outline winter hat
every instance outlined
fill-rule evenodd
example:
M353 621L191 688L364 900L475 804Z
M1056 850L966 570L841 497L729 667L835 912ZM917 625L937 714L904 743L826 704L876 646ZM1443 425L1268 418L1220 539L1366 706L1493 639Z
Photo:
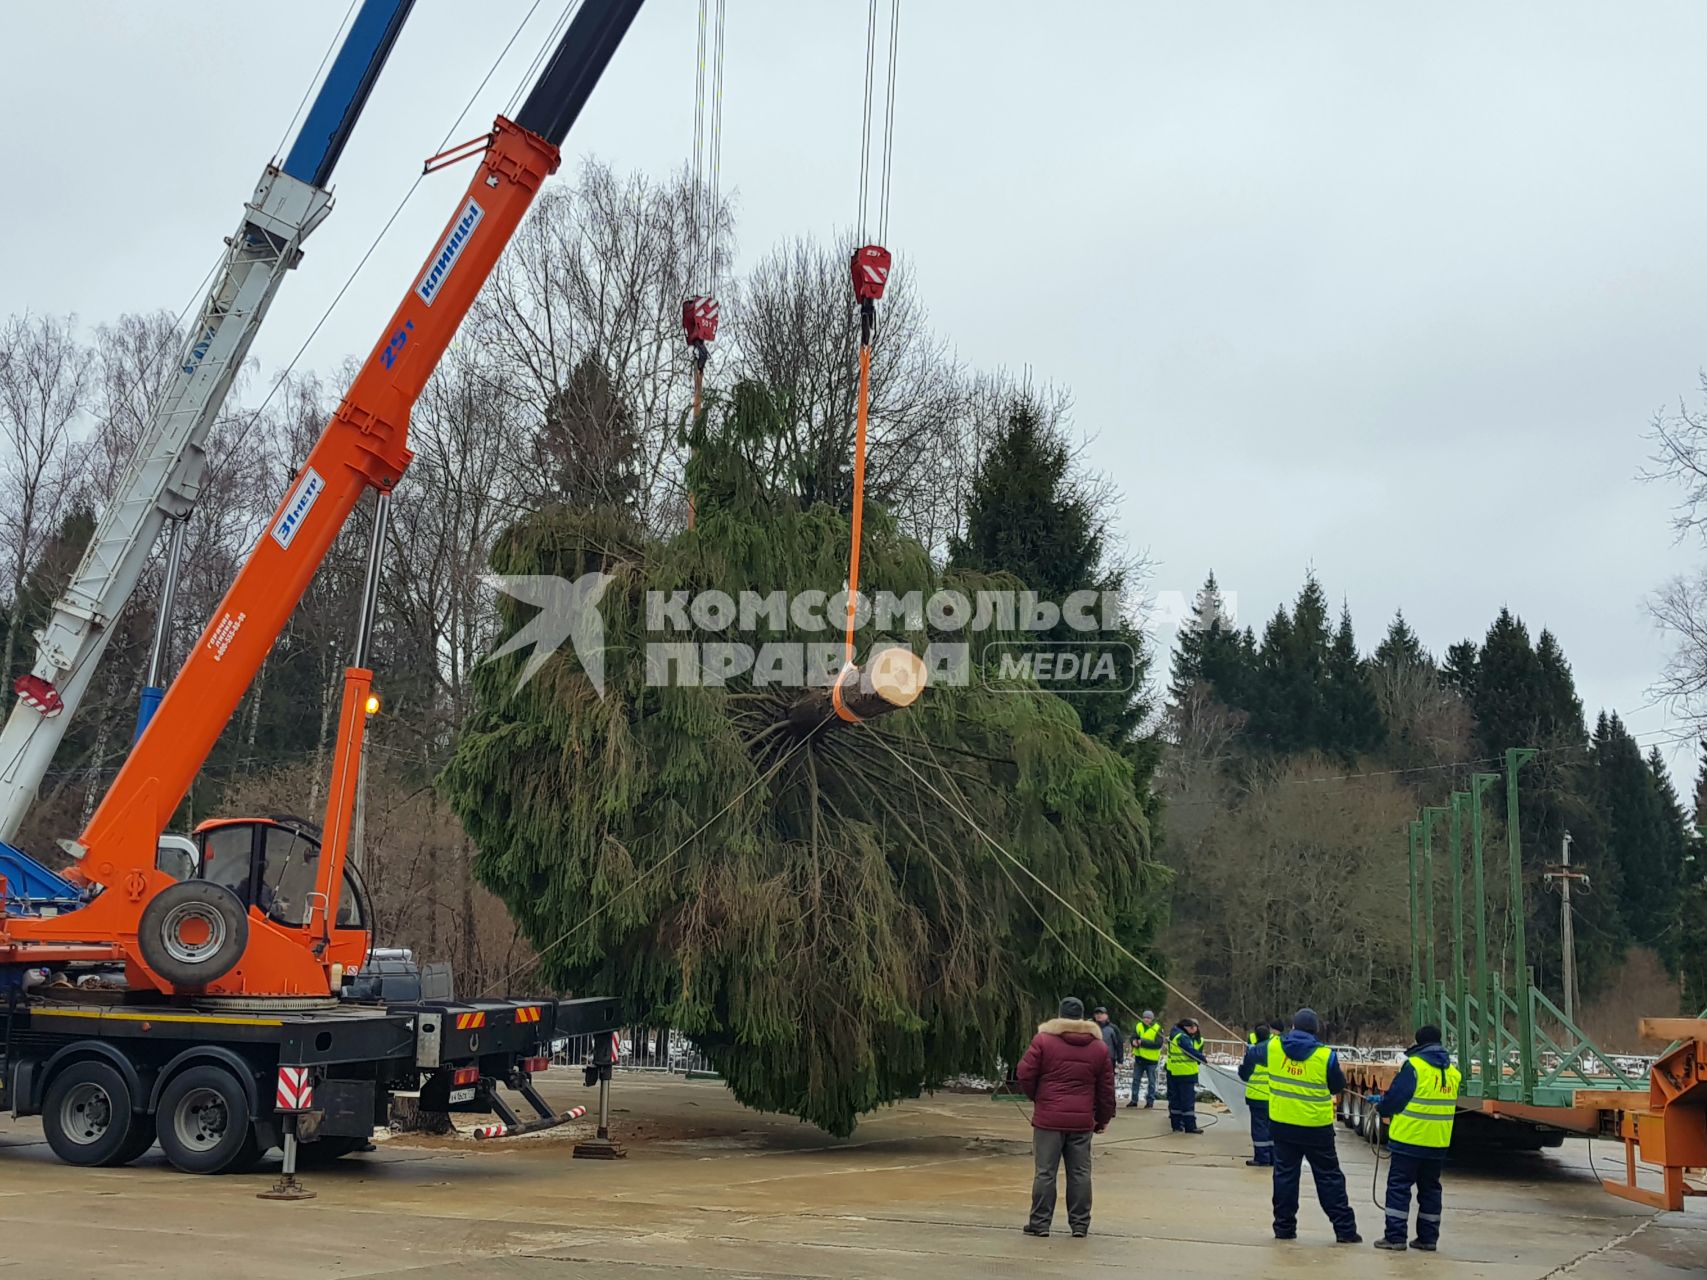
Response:
M1310 1035L1319 1037L1321 1033L1321 1022L1315 1011L1307 1007L1299 1009L1292 1019L1292 1025L1293 1029Z
M1067 997L1061 1001L1058 1012L1058 1016L1065 1019L1084 1020L1085 1012L1083 1002L1075 997Z
M1147 1023L1154 1021L1155 1017L1154 1010L1147 1009L1143 1011L1142 1016L1143 1020Z

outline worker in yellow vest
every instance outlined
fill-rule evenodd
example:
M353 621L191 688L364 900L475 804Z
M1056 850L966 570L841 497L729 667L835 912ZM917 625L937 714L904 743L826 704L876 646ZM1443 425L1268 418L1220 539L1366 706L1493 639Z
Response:
M1374 1243L1379 1250L1405 1250L1412 1185L1417 1189L1417 1232L1408 1247L1431 1252L1437 1249L1443 1204L1440 1173L1450 1145L1462 1077L1443 1046L1439 1027L1428 1025L1419 1028L1405 1063L1377 1105L1378 1114L1389 1118L1388 1139L1390 1158L1385 1204L1386 1220L1384 1237Z
M1207 1060L1203 1050L1203 1041L1197 1020L1187 1017L1177 1022L1168 1037L1166 1066L1170 1126L1173 1131L1194 1135L1202 1134L1196 1119L1196 1096L1200 1066Z
M1252 1033L1253 1038L1238 1069L1239 1078L1246 1082L1246 1102L1249 1110L1253 1157L1245 1162L1252 1167L1273 1167L1273 1147L1269 1115L1270 1090L1268 1066L1268 1042L1272 1032L1266 1023L1259 1023Z
M1131 1038L1133 1061L1132 1083L1128 1107L1138 1107L1140 1080L1147 1081L1147 1097L1143 1105L1147 1109L1153 1108L1157 1089L1157 1076L1163 1041L1163 1028L1153 1010L1144 1010Z
M1315 1011L1303 1007L1291 1018L1292 1029L1267 1041L1270 1134L1274 1144L1273 1231L1278 1240L1296 1240L1300 1185L1303 1162L1308 1159L1318 1200L1334 1229L1337 1243L1361 1243L1335 1146L1336 1095L1345 1089L1345 1078L1333 1050L1321 1041L1322 1025Z

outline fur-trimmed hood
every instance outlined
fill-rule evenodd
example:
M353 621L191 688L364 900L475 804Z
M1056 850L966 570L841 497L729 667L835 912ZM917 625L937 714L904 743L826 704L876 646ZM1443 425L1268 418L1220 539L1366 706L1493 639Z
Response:
M1096 1040L1101 1038L1101 1029L1098 1024L1091 1020L1062 1018L1058 1017L1041 1023L1038 1028L1038 1034L1066 1036L1081 1035L1088 1040Z

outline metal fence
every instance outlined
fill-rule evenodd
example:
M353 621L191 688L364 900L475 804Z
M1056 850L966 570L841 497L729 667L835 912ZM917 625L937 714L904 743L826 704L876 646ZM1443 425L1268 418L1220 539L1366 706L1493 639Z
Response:
M617 1032L577 1036L555 1042L552 1049L553 1063L569 1066L584 1066L593 1062L595 1041L605 1035L614 1035L616 1069L686 1075L714 1075L715 1071L705 1054L689 1039L677 1032L658 1028L628 1028Z

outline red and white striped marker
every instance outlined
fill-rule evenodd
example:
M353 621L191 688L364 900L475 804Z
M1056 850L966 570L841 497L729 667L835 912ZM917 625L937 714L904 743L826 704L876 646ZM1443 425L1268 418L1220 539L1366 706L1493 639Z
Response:
M529 1131L529 1126L513 1129L503 1124L489 1124L476 1127L473 1132L474 1139L481 1140L505 1137ZM572 1109L559 1118L556 1123L566 1122L582 1118L588 1113L588 1107L582 1106Z
M279 1067L275 1098L275 1109L281 1112L299 1112L313 1109L313 1089L309 1067Z

